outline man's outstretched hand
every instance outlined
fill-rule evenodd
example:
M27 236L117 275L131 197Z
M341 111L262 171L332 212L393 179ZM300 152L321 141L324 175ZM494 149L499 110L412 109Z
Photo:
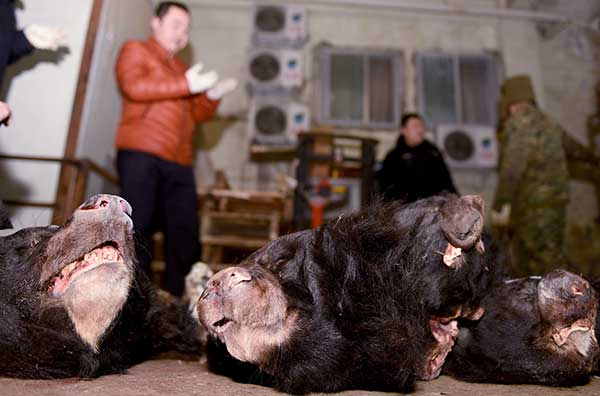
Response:
M42 49L56 51L62 46L66 46L66 38L64 30L58 27L50 27L32 24L26 27L23 31L27 39L31 44L31 45L37 49Z
M218 74L213 70L206 72L202 73L203 66L202 63L197 63L191 67L185 72L185 76L188 83L188 86L190 93L195 94L206 91L208 89L214 86L218 79Z
M232 91L237 87L238 83L236 79L231 78L227 78L222 80L217 81L212 88L208 89L206 93L209 99L216 100L220 99L224 96Z

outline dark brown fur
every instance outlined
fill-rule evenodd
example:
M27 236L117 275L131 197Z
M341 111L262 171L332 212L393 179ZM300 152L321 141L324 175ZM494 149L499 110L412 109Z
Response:
M479 322L461 322L461 329L453 350L444 368L445 373L467 381L507 383L528 383L558 386L571 386L586 383L598 354L598 346L594 330L598 306L596 292L585 279L566 271L556 270L544 276L508 280L491 289L482 302L486 312Z
M228 351L237 359L252 363L268 374L276 387L285 392L301 393L359 388L372 390L411 391L417 379L433 375L439 367L431 367L431 361L439 352L439 340L432 335L431 319L443 321L440 332L447 336L444 349L450 348L454 338L444 326L455 317L476 312L484 292L496 275L497 268L482 239L482 201L476 197L445 196L432 198L407 205L395 204L374 206L354 215L343 217L316 229L285 236L269 244L235 267L216 274L211 280L198 305L200 319L212 335L226 345ZM461 246L459 255L444 263L444 253L451 244ZM222 355L209 357L211 367L227 372ZM235 371L243 366L228 357ZM444 355L435 364L442 364ZM224 351L216 345L215 352Z
M132 223L127 213L131 209L125 201L116 196L100 195L91 198L79 208L64 227L49 226L24 229L6 237L0 238L0 290L0 310L2 317L0 324L0 376L27 378L95 377L105 374L122 372L128 367L162 351L174 350L199 354L201 345L197 324L187 313L186 305L162 300L145 275L136 268L133 244ZM64 291L53 288L55 274L60 273L70 263L79 260L92 250L107 243L118 249L123 260L111 260L75 277Z

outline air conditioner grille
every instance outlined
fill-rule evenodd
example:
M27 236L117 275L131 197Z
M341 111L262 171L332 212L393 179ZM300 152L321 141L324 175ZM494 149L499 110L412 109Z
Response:
M277 58L270 54L266 53L254 57L251 62L250 67L250 71L252 76L258 80L264 82L272 80L278 76L280 72L280 64Z
M475 147L471 137L465 132L460 130L456 130L449 133L444 140L444 150L451 159L459 161L469 160L474 155Z
M267 106L262 108L256 113L255 122L255 126L258 131L266 135L275 135L284 134L286 129L287 124L286 113L279 108L274 106Z
M267 32L279 32L284 28L285 24L286 17L284 9L277 7L268 7L262 7L258 9L255 18L255 24L258 29L259 30Z

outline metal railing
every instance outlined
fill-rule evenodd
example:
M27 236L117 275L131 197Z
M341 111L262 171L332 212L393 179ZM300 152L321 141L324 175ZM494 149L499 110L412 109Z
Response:
M0 161L17 161L46 162L57 163L61 165L61 171L68 173L68 182L58 186L54 202L38 202L16 199L4 199L3 202L9 206L20 206L44 208L49 208L53 210L52 219L52 224L63 224L75 209L84 201L89 177L90 173L94 173L113 184L118 185L118 178L105 169L88 159L83 159L51 157L12 155L0 155Z

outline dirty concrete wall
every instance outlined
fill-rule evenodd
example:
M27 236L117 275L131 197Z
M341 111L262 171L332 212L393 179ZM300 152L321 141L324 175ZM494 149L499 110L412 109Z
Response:
M311 58L313 46L324 40L336 45L369 46L400 49L404 52L405 65L404 100L406 110L416 110L416 77L413 52L418 49L439 49L447 51L472 52L495 50L501 54L506 75L526 72L532 76L540 104L546 109L574 135L584 142L585 134L584 118L593 110L594 102L589 81L598 75L598 60L582 60L565 51L559 36L549 40L541 40L533 23L524 21L464 18L336 7L328 7L309 11L309 42L305 45L307 85L304 90L304 97L308 103L312 102L313 75ZM219 109L220 114L237 116L241 120L216 128L206 128L210 134L199 133L201 168L224 169L234 187L255 188L260 168L249 160L246 118L249 100L244 88L246 57L252 32L252 9L244 2L191 2L193 18L190 48L182 55L191 63L202 61L207 69L215 68L222 77L231 76L238 78L241 83L237 91L226 97ZM91 1L76 2L60 0L69 6L53 8L67 10L63 21L40 2L29 2L27 9L20 13L20 24L32 21L62 23L68 27L71 52L59 65L40 65L16 77L9 92L15 104L15 123L12 128L23 133L0 134L0 147L3 152L49 155L62 153L63 136L66 132L71 97L65 87L74 87L86 27ZM55 191L55 180L59 170L22 171L24 165L19 164L19 172L11 172L25 175L22 182L30 199L51 200ZM489 201L493 195L496 180L494 172L452 171L461 193L480 193ZM596 210L590 188L580 183L574 183L572 202L578 202L570 209L571 219L592 219ZM36 103L44 97L30 92L48 81L62 85L47 92L61 92L60 101L69 104L65 106L52 102L52 106ZM380 160L395 141L397 133L388 131L349 131L358 134L369 134L379 139L378 156ZM62 108L42 121L23 118L19 122L18 114L28 114L27 107L36 106L45 109ZM49 219L49 211L27 209L21 224L45 224ZM58 78L58 74L73 79L65 82ZM25 148L26 142L34 141L33 149ZM91 125L100 125L89 113ZM291 166L283 164L279 169L291 171ZM51 144L44 140L44 136L52 136ZM21 80L29 89L20 88ZM113 129L113 123L106 123L108 129ZM40 139L27 140L33 134ZM36 97L35 103L26 98ZM42 132L38 126L45 124Z
M123 43L127 40L145 40L151 33L150 22L153 12L152 4L147 0L104 0L97 33L92 63L90 71L76 152L77 158L88 158L113 174L117 174L116 170L114 140L121 113L121 95L118 88L114 71L116 60ZM118 193L118 186L113 185L92 172L88 181L87 196L100 192L111 193Z
M555 41L542 41L534 23L527 21L465 18L359 9L342 7L309 10L309 40L305 47L307 84L303 92L304 99L310 104L313 100L312 48L324 40L335 45L364 46L399 49L405 53L404 110L416 110L416 76L414 64L414 52L419 49L437 49L460 52L498 51L501 55L505 74L509 76L520 73L529 73L532 77L540 105L548 110L576 136L581 138L585 136L584 120L593 106L592 91L583 92L582 87L598 69L598 62L585 62L574 59ZM194 28L192 32L193 60L201 60L224 75L239 77L243 86L225 100L220 110L222 114L240 116L242 120L229 126L218 139L212 138L212 147L203 154L209 156L215 168L224 170L236 186L249 188L255 185L258 167L248 159L247 128L245 122L248 100L244 88L246 52L250 46L252 9L246 6L221 6L195 4L191 7L194 14ZM452 171L461 193L480 193L489 201L493 196L496 181L495 172ZM588 188L574 183L573 202L585 202L572 208L578 213L571 217L587 221L595 215L594 201ZM349 131L353 133L374 135L379 141L378 154L379 159L394 145L397 134L389 131ZM577 103L577 113L567 110L574 107L568 103Z
M220 106L218 111L221 116L238 116L241 120L230 125L224 130L209 131L210 136L204 135L200 126L198 130L199 145L207 150L199 154L209 156L214 169L223 169L234 186L238 188L251 188L255 186L257 175L257 166L248 160L249 144L246 134L246 114L248 107L248 99L245 91L244 68L252 27L251 9L247 7L192 6L192 30L190 36L191 45L184 55L188 63L202 62L205 70L215 69L221 77L236 77L240 83L237 90L225 97ZM207 171L200 168L201 164L206 167L206 161L199 160L198 165L198 172Z
M571 27L562 30L553 36L540 40L540 57L543 64L543 87L546 98L544 109L580 142L589 145L586 123L588 116L598 113L594 89L595 85L600 79L600 34L594 34ZM587 183L571 181L571 199L568 212L570 223L589 223L599 212L600 208L596 208L595 193L593 187Z
M413 111L416 107L414 51L418 49L438 49L463 52L479 52L483 50L500 50L497 22L455 19L408 14L356 11L338 7L319 11L309 11L309 41L304 47L306 84L302 96L309 105L313 101L312 90L313 86L312 55L314 46L323 41L338 45L399 49L403 51L406 64L404 108ZM224 101L220 111L224 115L236 114L245 119L227 129L220 140L211 149L209 154L215 167L226 170L228 176L236 183L250 186L256 175L256 165L248 161L247 127L245 122L248 100L244 87L246 53L251 46L250 39L252 32L252 9L248 7L221 7L194 5L192 9L194 14L194 26L191 37L193 61L203 61L206 66L215 68L223 75L232 75L241 79L241 87ZM381 142L378 148L378 157L382 158L397 138L397 131L348 131L352 133L373 135ZM482 189L480 182L474 189ZM339 28L340 23L344 23L344 29ZM537 69L535 65L529 69Z

